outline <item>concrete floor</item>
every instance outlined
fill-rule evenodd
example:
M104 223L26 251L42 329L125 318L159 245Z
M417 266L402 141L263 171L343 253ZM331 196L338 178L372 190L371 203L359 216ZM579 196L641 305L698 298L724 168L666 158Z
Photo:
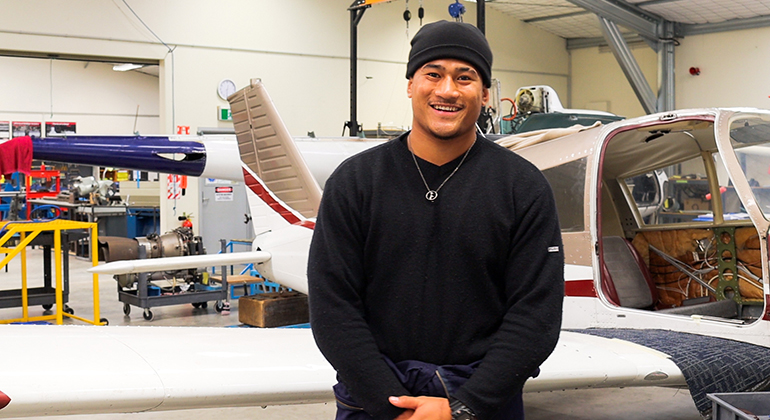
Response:
M663 419L670 420L697 420L701 419L687 390L664 388L629 388L623 389L561 391L535 394L525 394L527 420L550 420L558 418L568 418L572 420L608 420L612 419L637 420ZM109 275L99 278L101 317L108 318L110 325L173 326L238 326L238 299L232 300L230 315L225 315L215 311L213 302L209 302L208 309L193 308L190 304L152 308L154 316L152 321L143 320L141 308L132 307L131 316L124 316L122 303L118 301L115 282ZM298 406L278 406L246 408L230 408L143 413L46 417L46 419L75 420L187 420L217 418L274 420L310 419L333 419L335 410L334 404L313 404ZM90 261L70 256L70 284L69 305L77 315L89 319L93 319L93 306L92 277L84 271L90 266ZM38 287L42 285L42 250L36 249L28 251L28 263L29 287ZM0 269L0 290L20 288L20 267L18 258L9 264L8 272ZM21 317L21 308L0 308L0 319L13 319ZM39 306L30 308L30 316L38 316L51 313ZM80 323L80 321L65 318L65 323Z

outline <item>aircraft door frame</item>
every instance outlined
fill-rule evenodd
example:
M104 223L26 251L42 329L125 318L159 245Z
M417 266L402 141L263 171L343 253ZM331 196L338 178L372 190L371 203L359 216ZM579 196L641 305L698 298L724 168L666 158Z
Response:
M759 110L749 112L720 110L715 121L715 137L719 153L736 190L740 200L759 234L762 263L763 290L765 297L765 307L767 312L768 297L770 293L768 262L768 232L770 228L770 221L765 217L764 213L760 207L738 159L730 140L730 129L734 121L738 119L744 119L753 115L760 117L770 122L770 112L763 112ZM764 318L770 319L766 312Z

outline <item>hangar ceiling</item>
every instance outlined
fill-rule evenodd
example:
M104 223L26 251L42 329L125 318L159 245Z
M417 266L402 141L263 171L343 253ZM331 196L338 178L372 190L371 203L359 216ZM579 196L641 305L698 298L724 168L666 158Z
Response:
M679 37L690 35L758 27L770 26L770 0L561 0L486 0L487 7L494 9L564 38L568 40L568 48L577 48L595 45L605 44L600 23L597 14L604 15L622 13L630 19L634 17L651 22L667 21L675 24L675 32ZM620 26L620 30L626 39L632 39L640 33L621 19L611 19Z
M608 45L646 113L669 111L675 109L674 77L675 49L681 38L692 35L770 26L770 0L484 0L484 5L566 39L568 49ZM659 81L656 92L647 82L629 47L631 42L644 42L658 53Z

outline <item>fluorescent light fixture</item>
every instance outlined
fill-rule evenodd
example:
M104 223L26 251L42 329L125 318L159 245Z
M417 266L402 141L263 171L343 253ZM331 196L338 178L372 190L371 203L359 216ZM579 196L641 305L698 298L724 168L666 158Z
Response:
M125 63L121 64L117 64L113 66L113 70L116 71L128 71L138 69L144 67L144 65L129 63Z

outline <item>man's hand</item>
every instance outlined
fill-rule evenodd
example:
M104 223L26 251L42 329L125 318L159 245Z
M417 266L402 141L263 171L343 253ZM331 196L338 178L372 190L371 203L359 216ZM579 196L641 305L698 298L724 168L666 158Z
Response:
M448 399L442 398L421 396L419 397L402 396L398 397L390 397L389 401L395 406L406 409L407 410L394 420L451 420L451 413Z

